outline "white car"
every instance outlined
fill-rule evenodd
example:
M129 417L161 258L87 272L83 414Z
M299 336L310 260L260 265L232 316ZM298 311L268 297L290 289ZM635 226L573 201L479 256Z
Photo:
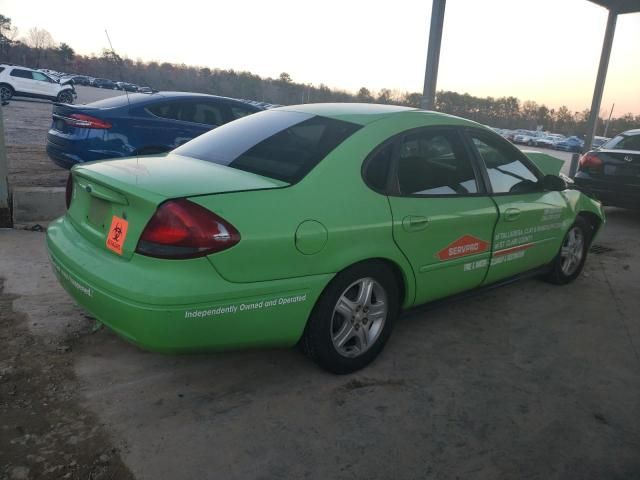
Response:
M54 79L41 71L13 65L0 65L0 96L2 100L9 100L14 96L18 96L49 99L56 102L72 104L77 96L72 81L63 82Z
M513 143L524 144L532 146L534 145L537 138L539 138L540 134L536 132L520 132L513 136Z
M535 145L539 147L543 147L552 148L556 143L565 139L565 137L561 135L549 135L535 139Z

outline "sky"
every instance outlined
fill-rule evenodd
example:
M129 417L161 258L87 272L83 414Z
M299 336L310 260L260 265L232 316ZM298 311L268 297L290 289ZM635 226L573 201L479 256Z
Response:
M249 71L262 76L276 77L282 72L288 72L294 81L328 86L355 92L363 85L373 91L383 88L411 92L422 91L432 0L324 0L320 1L270 0L182 0L178 2L139 0L77 3L61 8L60 3L47 0L0 0L0 13L10 17L22 36L33 26L47 29L57 42L65 42L81 54L98 53L108 46L104 30L108 29L115 51L128 58ZM552 109L566 104L572 111L581 111L590 107L608 11L586 0L447 0L437 88L480 96L512 96L545 104ZM629 112L640 115L640 13L619 16L602 106L603 114L615 103L614 117Z

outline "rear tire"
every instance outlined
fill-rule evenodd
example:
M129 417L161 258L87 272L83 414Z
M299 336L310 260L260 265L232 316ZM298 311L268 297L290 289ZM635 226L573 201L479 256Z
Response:
M395 275L387 265L379 260L357 264L338 274L329 284L318 300L309 318L301 343L302 350L322 368L336 374L347 374L363 368L372 362L382 350L390 336L399 311L399 291Z
M0 84L0 99L3 101L9 101L13 96L15 92L11 86L7 84Z
M552 284L563 285L569 283L576 279L582 271L585 263L590 245L592 231L588 222L583 218L578 216L575 221L566 234L559 252L552 263L550 272L544 279Z

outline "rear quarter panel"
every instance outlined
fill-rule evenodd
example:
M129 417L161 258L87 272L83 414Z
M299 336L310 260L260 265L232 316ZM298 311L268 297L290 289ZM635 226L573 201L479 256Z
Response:
M415 293L415 280L413 270L393 240L391 212L387 197L375 192L365 185L361 174L362 164L367 155L383 141L399 132L425 124L425 115L406 116L381 120L361 129L332 152L298 184L278 189L196 197L192 199L231 222L241 234L241 242L232 249L211 255L209 259L222 277L231 282L251 282L338 272L360 261L375 258L388 259L400 269L405 285L404 307L412 304ZM317 253L303 254L296 246L296 231L302 223L310 220L317 222L326 230L326 243Z

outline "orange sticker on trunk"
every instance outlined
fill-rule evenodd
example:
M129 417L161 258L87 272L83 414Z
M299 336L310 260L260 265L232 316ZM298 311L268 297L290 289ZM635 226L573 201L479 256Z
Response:
M122 256L122 248L126 238L128 227L128 221L114 215L112 218L112 222L106 240L106 245L108 249Z

